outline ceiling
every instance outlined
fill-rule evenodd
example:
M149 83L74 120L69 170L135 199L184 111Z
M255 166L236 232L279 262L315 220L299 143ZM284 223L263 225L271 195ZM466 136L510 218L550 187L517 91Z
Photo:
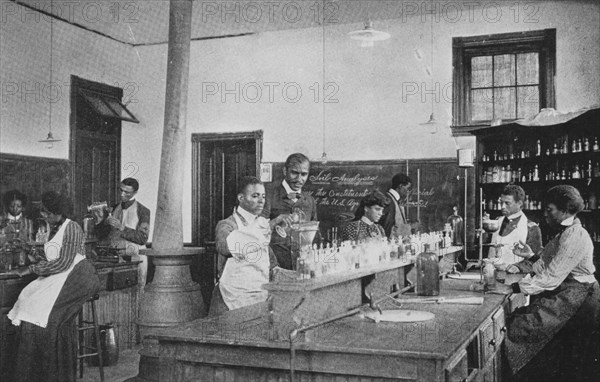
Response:
M387 23L376 20L402 19L402 15L420 13L430 2L409 2L394 0L254 0L193 0L192 39L207 39L280 30L321 27L324 19L326 25L340 25L363 23L368 19L373 20L375 29L385 29ZM10 0L24 7L15 7L15 12L21 11L21 18L31 19L36 16L26 8L38 10L47 14L51 13L62 20L118 41L135 46L167 43L168 37L168 22L169 0L79 0L75 1L61 0L48 1L32 0ZM356 25L348 25L348 32L356 29Z

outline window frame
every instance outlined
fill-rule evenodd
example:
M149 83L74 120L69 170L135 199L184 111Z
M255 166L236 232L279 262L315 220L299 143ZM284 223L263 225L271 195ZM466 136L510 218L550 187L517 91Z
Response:
M453 37L453 131L455 136L474 127L486 126L487 124L479 122L471 122L471 104L470 100L471 92L471 58L477 56L526 53L531 52L537 52L539 56L539 70L540 108L555 108L556 40L556 29L545 29L543 30L463 37ZM516 119L503 120L503 122L510 122Z

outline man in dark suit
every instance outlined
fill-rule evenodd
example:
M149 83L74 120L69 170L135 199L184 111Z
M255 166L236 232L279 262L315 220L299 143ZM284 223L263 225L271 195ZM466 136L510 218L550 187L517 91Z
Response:
M386 194L391 201L385 208L380 223L383 227L387 237L404 237L410 235L411 231L411 228L406 217L406 212L403 205L401 205L400 201L405 199L408 193L412 183L410 178L406 175L402 173L394 175L391 182L391 187Z
M302 188L306 182L308 177L310 166L310 161L304 154L298 153L294 153L287 158L283 169L284 180L270 192L267 193L266 203L261 215L269 219L274 219L281 215L285 216L286 222L291 222L289 215L295 212L300 215L304 215L305 221L317 221L317 207L314 198L307 193L302 191ZM291 249L291 242L289 236L284 238L276 232L273 232L270 245L274 252L280 267L287 269L295 269L295 261Z

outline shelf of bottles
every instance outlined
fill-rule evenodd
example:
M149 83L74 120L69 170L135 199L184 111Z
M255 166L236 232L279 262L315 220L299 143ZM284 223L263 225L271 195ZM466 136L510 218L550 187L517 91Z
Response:
M539 223L543 221L541 217L543 210L542 200L545 191L553 186L560 184L571 184L581 192L585 204L584 209L578 215L590 233L593 240L600 243L600 207L597 199L600 195L600 137L573 133L557 135L550 133L539 139L514 139L488 141L481 145L478 163L479 171L479 185L484 191L483 208L493 217L501 215L499 197L503 187L509 184L517 184L524 188L526 192L523 208L526 214Z

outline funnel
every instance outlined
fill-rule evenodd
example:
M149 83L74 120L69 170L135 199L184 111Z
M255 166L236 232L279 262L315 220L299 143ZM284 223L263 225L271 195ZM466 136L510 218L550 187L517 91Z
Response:
M298 228L294 230L298 233L298 242L300 247L307 245L311 245L313 241L318 230L319 222L317 221L311 221L309 222L300 223Z

